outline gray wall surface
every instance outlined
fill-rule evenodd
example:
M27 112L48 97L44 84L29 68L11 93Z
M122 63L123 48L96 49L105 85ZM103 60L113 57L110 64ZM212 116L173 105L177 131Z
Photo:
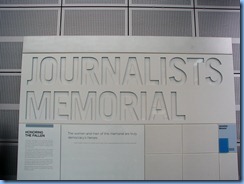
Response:
M238 153L240 156L240 1L236 0L129 0L0 0L0 179L8 179L15 180L17 173L18 128L19 98L20 90L21 64L23 36L75 35L94 35L155 36L181 36L204 37L231 37L233 45L233 61L235 81L236 107L236 113ZM239 171L240 169L240 160L239 162Z

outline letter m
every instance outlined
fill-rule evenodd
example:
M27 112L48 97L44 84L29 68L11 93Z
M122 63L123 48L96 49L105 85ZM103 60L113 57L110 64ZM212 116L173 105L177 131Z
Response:
M42 120L46 120L50 119L51 109L51 92L42 92L42 94L40 95L36 95L32 90L31 92L27 92L26 111L26 119L30 119L37 120L35 119ZM39 98L36 97L38 96Z

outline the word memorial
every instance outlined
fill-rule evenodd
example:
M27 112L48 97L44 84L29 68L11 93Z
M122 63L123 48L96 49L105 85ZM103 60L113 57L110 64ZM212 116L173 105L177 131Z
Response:
M19 161L19 179L41 179L45 175L49 179L83 179L128 180L135 179L140 180L167 179L192 179L224 179L224 174L220 172L221 159L210 156L203 162L213 160L214 165L216 161L216 175L207 173L213 171L206 169L206 174L198 174L196 170L187 169L196 158L187 157L189 153L196 153L189 148L195 144L201 145L207 145L206 152L219 154L219 146L226 145L219 142L218 125L223 124L230 127L235 123L235 110L232 51L230 38L147 37L26 37L24 41L21 82L20 111L20 146L25 144L25 152L20 150L19 159L25 154L25 158ZM210 137L191 144L186 141L194 141L198 133L191 136L186 133L194 131L194 127L201 137L210 129ZM171 171L167 166L172 159L178 168ZM204 146L195 152L205 153ZM155 170L162 167L163 174ZM237 150L229 144L230 151ZM163 154L161 159L157 156L151 154ZM227 135L233 129L226 128ZM174 159L175 154L182 155ZM158 143L163 148L156 148ZM205 159L204 156L198 159ZM181 140L177 140L178 135Z

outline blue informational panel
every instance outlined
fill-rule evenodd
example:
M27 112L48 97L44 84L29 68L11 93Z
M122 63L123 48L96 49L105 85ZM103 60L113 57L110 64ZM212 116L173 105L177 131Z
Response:
M232 56L231 39L225 38L152 37L120 37L114 36L94 37L25 37L24 42L21 81L18 160L18 180L25 180L238 180L238 175L236 144L234 82Z
M236 125L234 124L220 124L219 127L219 152L222 153L226 153L230 152L235 153L237 152L237 142L236 129Z

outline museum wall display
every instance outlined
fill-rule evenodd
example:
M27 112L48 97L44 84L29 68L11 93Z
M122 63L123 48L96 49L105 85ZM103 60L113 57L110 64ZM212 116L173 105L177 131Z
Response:
M0 161L1 165L0 174L0 179L9 180L7 179L17 180L17 163L19 131L20 90L22 69L22 57L24 36L124 36L126 37L131 36L188 37L199 38L212 37L231 38L233 58L231 58L231 65L228 69L234 76L234 86L235 92L234 96L235 108L235 112L230 121L226 121L222 123L236 123L238 163L240 173L240 58L240 1L234 0L231 1L195 0L170 1L164 0L153 1L137 0L58 0L0 0L0 7L0 90ZM152 127L144 128L144 135L148 134L149 138L144 142L146 157L144 164L148 164L146 169L159 164L158 159L171 161L164 154L165 158L157 157L151 157L153 153L162 152L157 145L151 145L150 133L158 131L159 136L163 131L170 132L171 127L159 128L166 125L157 124ZM175 99L176 101L183 102L178 93L163 94L165 99ZM173 144L184 133L179 134L173 132L167 140ZM175 131L190 131L195 127L188 126L184 128L183 125L177 125ZM137 92L136 95L142 99L148 100L145 96L149 97L148 103L154 101L147 95ZM147 172L146 178L151 179L156 178L160 174ZM183 118L185 114L183 107L178 107L177 113ZM228 102L219 101L219 104L213 104L214 107L218 107ZM172 146L173 152L177 154L185 149L177 150ZM141 135L142 128L140 127L134 131ZM157 78L157 72L152 73L152 80ZM58 61L62 59L61 55L53 57ZM183 159L176 155L174 161ZM139 113L130 118L130 122L134 116L141 118ZM61 131L65 132L69 130L67 126ZM149 123L150 113L149 108L147 117ZM215 132L219 130L217 124L214 128ZM155 81L147 81L143 78L142 82L157 82ZM98 100L102 94L96 93ZM60 99L64 98L65 94L60 94ZM168 107L167 102L165 102L166 108L170 109L173 107ZM187 63L187 58L180 56ZM100 64L99 56L95 57ZM96 116L103 119L107 116ZM184 156L185 161L191 159ZM121 93L116 94L121 99ZM40 55L38 62L43 59ZM123 82L123 78L118 82ZM60 116L63 118L68 118L65 116ZM69 114L69 119L72 115L73 114ZM152 146L147 147L148 143ZM167 56L166 64L169 58ZM194 63L193 60L188 63ZM227 108L233 108L231 105ZM110 111L104 111L105 114ZM110 56L106 56L111 60ZM181 63L184 61L176 61ZM157 65L153 67L157 69ZM32 96L30 92L30 100ZM221 111L217 109L217 113Z

